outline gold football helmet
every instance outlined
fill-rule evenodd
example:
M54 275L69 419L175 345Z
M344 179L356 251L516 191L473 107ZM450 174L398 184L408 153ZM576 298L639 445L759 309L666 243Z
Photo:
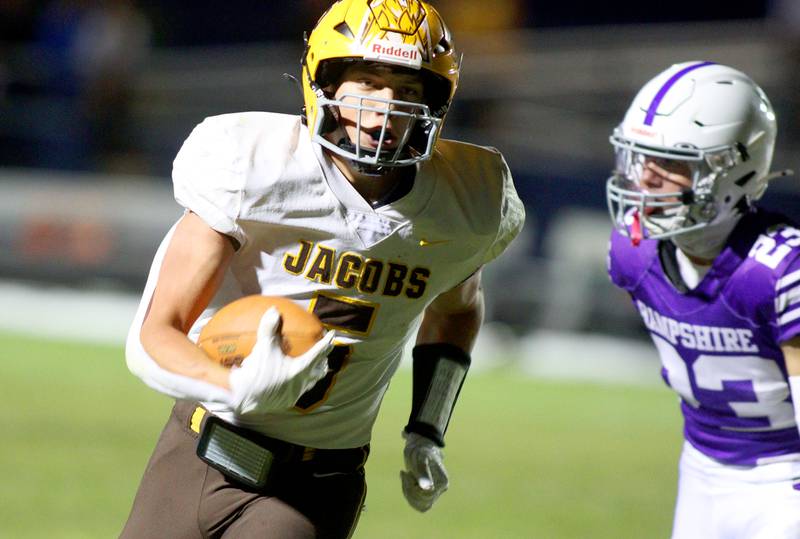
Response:
M407 166L430 157L457 86L459 75L459 64L449 31L437 11L431 5L419 0L339 0L324 13L308 38L302 61L302 83L307 124L313 140L329 150L354 162L371 168ZM424 88L423 103L415 103L392 99L364 98L357 95L348 95L335 99L332 91L344 69L351 62L377 63L420 75ZM334 143L324 136L339 129L339 107L347 107L361 111L379 112L385 117L377 149L367 149L345 136ZM389 118L398 116L411 117L405 132L399 135L400 144L390 150L382 145Z

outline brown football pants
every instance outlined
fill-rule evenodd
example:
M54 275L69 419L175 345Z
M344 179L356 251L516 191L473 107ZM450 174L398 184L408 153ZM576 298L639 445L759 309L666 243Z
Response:
M361 511L366 491L363 465L368 451L364 448L348 450L343 460L340 450L335 458L330 458L330 452L316 451L320 456L311 460L274 464L274 475L264 492L252 491L233 482L198 458L195 452L197 433L188 427L197 403L178 400L160 437L142 478L129 518L121 534L122 539L158 539L241 538L278 539L347 538L351 536Z

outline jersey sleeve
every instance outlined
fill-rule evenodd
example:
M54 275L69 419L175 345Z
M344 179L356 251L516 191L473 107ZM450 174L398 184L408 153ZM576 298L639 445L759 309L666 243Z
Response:
M175 199L184 208L196 214L214 230L233 237L241 244L246 243L246 237L238 222L247 175L246 167L249 160L243 155L235 133L235 124L231 117L218 116L208 118L198 125L188 137L174 160L172 173Z
M776 280L775 291L775 309L777 328L777 340L782 343L800 335L800 253L787 265L781 277Z
M500 202L500 216L497 233L493 242L486 252L483 262L485 264L498 257L509 245L522 229L525 219L525 208L516 191L510 170L504 158L498 153L501 164L501 170L502 180Z

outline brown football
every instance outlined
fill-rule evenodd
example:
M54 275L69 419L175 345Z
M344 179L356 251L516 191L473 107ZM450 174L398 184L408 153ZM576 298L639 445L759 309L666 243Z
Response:
M251 351L256 341L256 332L263 314L272 306L277 308L282 317L281 330L282 341L281 346L285 354L294 357L301 355L317 342L323 335L323 326L317 316L307 311L293 301L287 298L274 296L250 295L234 301L220 309L201 330L197 343L211 358L228 367L239 364Z

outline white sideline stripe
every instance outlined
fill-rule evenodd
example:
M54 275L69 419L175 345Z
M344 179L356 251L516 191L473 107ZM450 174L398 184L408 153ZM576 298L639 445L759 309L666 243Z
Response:
M800 270L797 270L789 274L778 280L776 284L776 290L780 290L785 287L794 283L800 281Z
M522 352L521 363L523 372L533 377L540 378L589 381L620 385L651 386L663 387L664 383L660 375L661 363L656 349L652 342L621 338L606 335L547 331L537 331L519 340L519 348Z
M489 323L482 328L473 351L472 372L493 368L507 369L537 378L592 381L606 383L652 386L663 385L659 373L660 365L655 347L648 341L638 341L607 336L549 331L538 331L518 339L504 325ZM63 286L43 286L0 281L0 329L34 337L55 338L124 346L128 329L138 305L139 296L122 292L71 289ZM402 366L410 368L410 342Z
M91 290L78 290L60 286L38 286L9 282L0 282L0 303L4 308L0 310L0 329L16 333L37 337L77 340L124 346L126 335L137 308L139 298L129 293Z

